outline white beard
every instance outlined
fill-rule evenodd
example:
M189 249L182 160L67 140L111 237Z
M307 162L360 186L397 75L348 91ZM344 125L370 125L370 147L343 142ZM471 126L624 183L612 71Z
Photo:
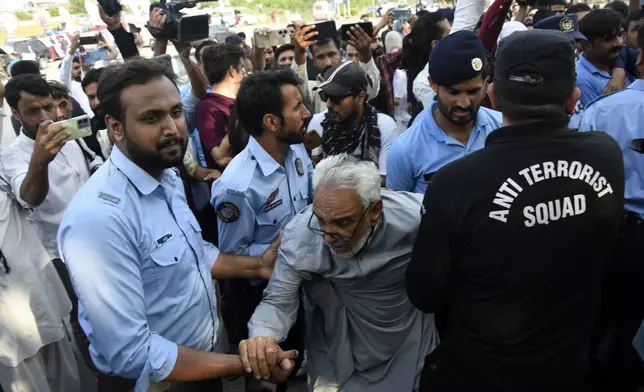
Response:
M368 241L373 230L371 227L368 227L361 235L356 242L348 251L339 253L340 252L335 252L333 248L329 247L330 250L333 255L344 258L349 258L354 257L357 253L361 251Z

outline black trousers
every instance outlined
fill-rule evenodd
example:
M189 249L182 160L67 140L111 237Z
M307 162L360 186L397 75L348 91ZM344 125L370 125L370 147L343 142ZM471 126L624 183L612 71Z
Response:
M601 306L593 336L589 376L590 391L598 392L611 391L631 392L644 385L644 367L633 346L633 339L644 317L644 307L641 302L644 297L644 221L633 213L625 212L618 239L615 244L612 256L606 271Z
M129 392L133 391L136 383L136 380L125 379L117 377L103 375L99 373L97 377L97 392ZM223 392L223 387L221 379L214 379L212 380L206 380L182 383L177 387L172 389L171 392Z

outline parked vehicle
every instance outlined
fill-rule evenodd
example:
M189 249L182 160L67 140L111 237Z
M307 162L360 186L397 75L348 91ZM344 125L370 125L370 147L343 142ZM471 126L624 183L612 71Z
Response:
M41 69L45 69L52 58L49 48L37 38L30 38L28 39L8 42L4 45L11 51L19 54L23 60L33 60L38 62Z
M324 0L320 0L315 2L313 6L313 16L314 20L318 21L325 20L330 20L334 18L334 12L329 2Z
M253 25L258 24L258 17L254 15L246 14L239 14L240 22L241 24L248 25Z

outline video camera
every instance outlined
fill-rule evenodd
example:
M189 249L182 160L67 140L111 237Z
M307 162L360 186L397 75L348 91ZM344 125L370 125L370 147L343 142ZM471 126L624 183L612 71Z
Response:
M183 8L191 8L195 7L197 2L204 0L161 0L161 2L150 4L150 12L155 8L163 9L163 13L166 17L165 25L163 29L157 29L153 28L148 25L150 32L155 38L160 39L177 40L181 42L186 42L195 41L207 38L209 35L209 22L210 16L206 14L202 15L186 15L180 12Z

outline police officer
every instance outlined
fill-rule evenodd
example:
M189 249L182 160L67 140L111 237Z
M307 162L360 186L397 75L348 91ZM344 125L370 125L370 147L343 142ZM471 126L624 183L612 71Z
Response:
M407 291L412 303L425 312L435 312L441 340L440 347L426 358L421 391L579 391L586 373L590 337L599 301L602 275L616 235L623 203L624 173L619 147L608 135L599 132L577 133L567 129L568 118L581 94L575 85L574 41L561 32L533 30L515 33L501 41L497 54L494 82L488 91L492 104L502 111L504 126L488 135L485 148L438 171L428 187L424 201L424 213L407 276Z
M243 374L245 369L238 356L219 354L217 303L211 279L269 277L277 250L277 241L257 257L228 255L202 240L201 229L187 203L182 182L173 166L181 164L186 148L188 134L174 74L160 63L150 60L134 60L126 63L107 67L99 85L98 94L105 111L107 124L117 143L108 160L79 191L66 210L58 235L60 253L68 268L79 300L79 321L89 339L91 357L99 372L99 391L132 391L147 391L150 384L163 383L157 390L178 391L221 390L220 377ZM290 362L286 372L275 369L270 374L284 380L295 364Z
M250 135L247 146L234 158L212 188L212 204L217 212L219 244L222 251L253 256L261 255L279 235L282 228L302 209L310 203L312 196L312 181L313 165L302 143L305 129L305 121L312 115L303 104L298 87L301 81L291 69L258 72L243 80L237 98L237 109L242 126ZM232 342L247 338L247 324L262 296L267 281L234 281L224 290L230 312L225 311L224 315ZM299 344L303 340L293 336Z
M641 245L644 238L644 155L644 81L640 78L620 92L603 96L592 102L585 110L579 130L584 131L600 130L605 132L616 140L622 150L626 177L624 213L620 232L606 279L599 327L596 342L600 348L594 358L606 358L606 363L596 363L592 371L593 385L600 385L607 391L617 379L624 390L634 390L641 386L644 379L640 358L636 355L632 344L633 338L644 316L644 309L635 298L642 298L644 285L644 268L641 262ZM637 37L640 50L644 50L644 33L641 29ZM644 63L638 62L638 75L644 75ZM610 342L610 345L602 344L602 341Z
M443 38L431 52L428 63L430 83L437 95L436 101L419 115L410 128L394 141L387 160L387 188L403 191L424 192L433 173L445 165L483 147L485 139L491 132L501 126L501 113L480 106L486 92L486 81L482 73L485 57L485 50L480 40L474 33L467 31L460 31Z

